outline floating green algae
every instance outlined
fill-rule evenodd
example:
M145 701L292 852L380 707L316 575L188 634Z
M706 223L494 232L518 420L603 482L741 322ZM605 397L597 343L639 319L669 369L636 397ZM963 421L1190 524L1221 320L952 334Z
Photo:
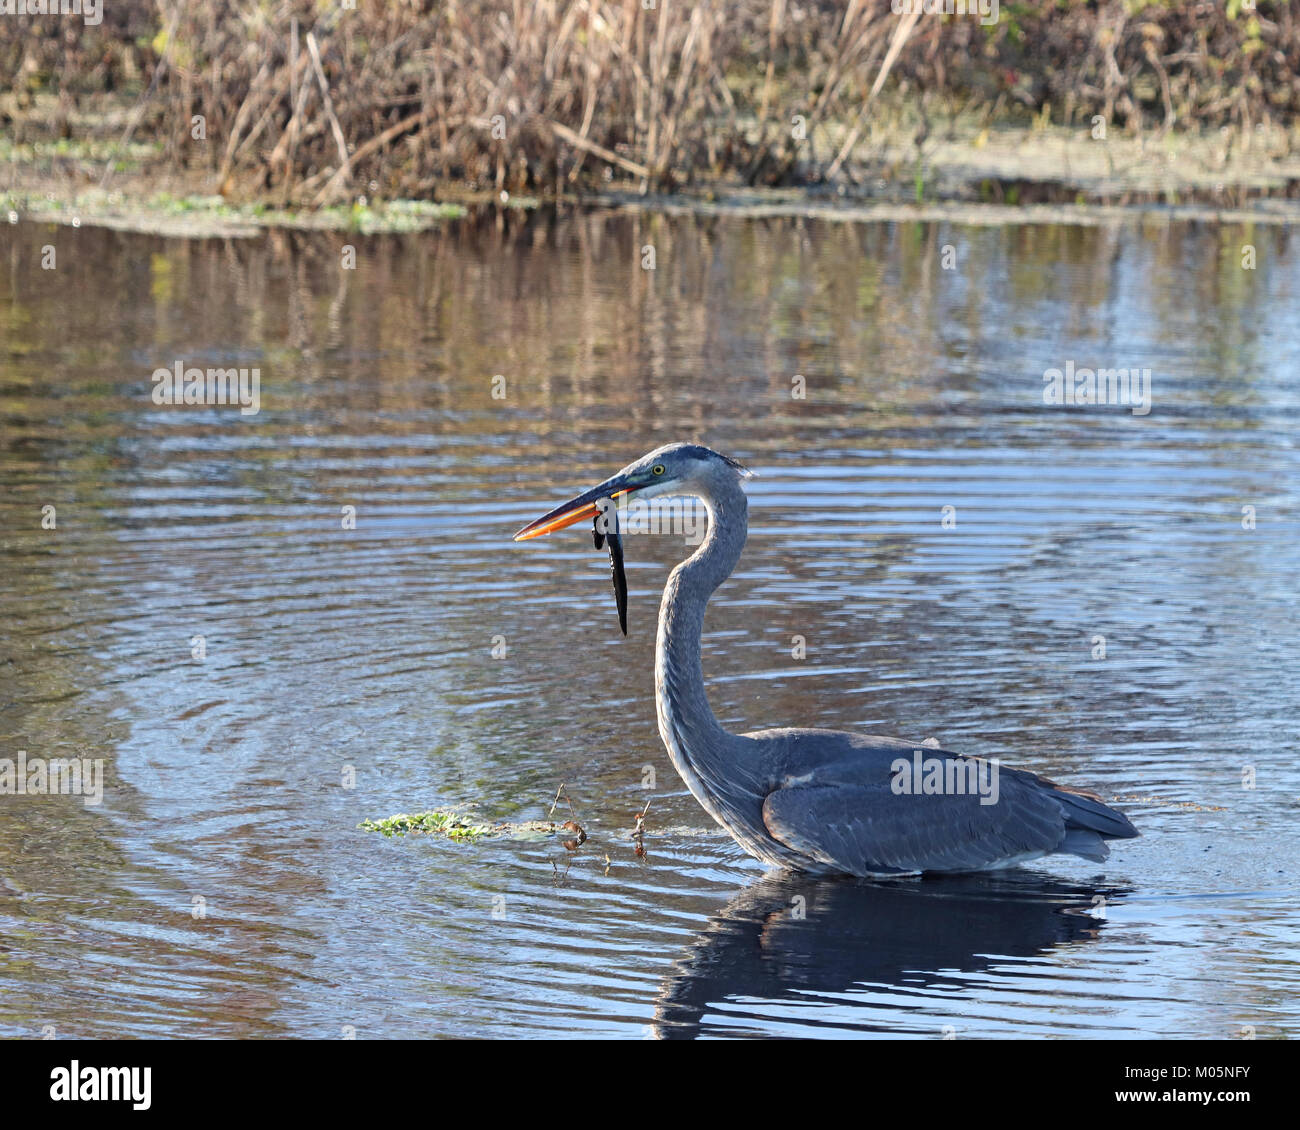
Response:
M362 830L379 832L386 837L406 835L436 835L456 842L470 843L486 839L542 840L558 835L577 834L579 843L586 839L586 834L574 821L558 822L548 820L538 821L490 823L479 820L468 814L451 810L430 810L417 813L398 814L379 820L364 820L359 826Z
M365 820L358 826L363 830L379 832L387 837L409 834L423 834L438 835L451 840L472 842L494 833L494 826L478 822L462 814L448 811L432 810L413 814L399 814L378 820Z

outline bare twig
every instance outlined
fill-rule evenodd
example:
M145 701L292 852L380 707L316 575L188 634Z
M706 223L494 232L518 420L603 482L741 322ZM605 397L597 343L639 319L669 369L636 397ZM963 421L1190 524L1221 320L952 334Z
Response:
M397 137L418 125L424 117L424 112L420 111L397 123L360 146L352 156L354 161L362 161L378 150L384 147ZM330 179L318 195L318 199L328 199L333 191L342 183L343 169L331 172L326 170L305 182L302 187L303 192L310 191L326 174L330 174Z
M548 120L547 124L554 133L564 141L628 172L644 179L650 177L650 170L645 166L632 161L585 138L557 122Z
M351 179L351 162L348 152L346 140L333 107L328 84L321 62L319 50L314 32L307 32L306 41L321 92L325 112L329 121L339 153L340 165L339 172L345 182ZM314 202L318 206L324 195L323 191ZM333 177L326 187L328 189L335 184Z
M119 144L119 149L124 153L134 131L143 117L144 109L150 97L167 67L174 44L176 29L185 5L185 0L177 0L166 33L166 40L162 56L155 68L149 85L136 104ZM113 172L114 158L110 156L106 163L99 187L102 191L106 186Z
M922 9L918 6L910 10L898 23L888 50L864 105L836 156L827 170L826 179L833 180L855 147L865 124L867 111L884 83L898 56L920 17Z

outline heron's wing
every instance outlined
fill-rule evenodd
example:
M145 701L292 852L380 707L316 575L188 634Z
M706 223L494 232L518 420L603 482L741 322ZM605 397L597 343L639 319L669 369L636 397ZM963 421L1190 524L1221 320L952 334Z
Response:
M975 870L1058 851L1066 835L1066 819L1061 807L1044 791L1004 769L996 803L980 804L981 796L970 794L899 795L892 791L887 780L816 782L781 788L766 796L762 810L764 825L774 838L815 861L857 875Z

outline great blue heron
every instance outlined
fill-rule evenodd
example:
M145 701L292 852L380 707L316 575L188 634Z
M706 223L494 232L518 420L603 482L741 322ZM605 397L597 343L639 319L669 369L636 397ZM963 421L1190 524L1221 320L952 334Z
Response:
M788 728L733 734L723 729L710 709L704 687L700 646L706 602L736 566L747 537L747 499L740 482L751 474L735 461L701 445L674 443L656 449L520 530L514 538L521 541L565 528L632 494L641 499L670 494L697 496L707 509L708 532L696 552L673 570L665 586L659 617L655 671L658 726L672 763L700 804L749 854L770 865L801 871L875 877L998 869L1056 852L1102 861L1109 854L1104 840L1138 835L1129 820L1089 792L1057 784L1028 772L905 740L822 729Z

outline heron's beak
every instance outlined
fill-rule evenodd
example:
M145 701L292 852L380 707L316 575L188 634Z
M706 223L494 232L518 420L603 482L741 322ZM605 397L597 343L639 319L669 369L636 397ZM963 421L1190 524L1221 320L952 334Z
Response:
M606 481L586 492L557 507L524 527L514 535L514 541L523 541L564 529L578 522L596 515L600 501L607 498L617 503L620 498L640 488L640 484L634 484L627 477L620 475Z

